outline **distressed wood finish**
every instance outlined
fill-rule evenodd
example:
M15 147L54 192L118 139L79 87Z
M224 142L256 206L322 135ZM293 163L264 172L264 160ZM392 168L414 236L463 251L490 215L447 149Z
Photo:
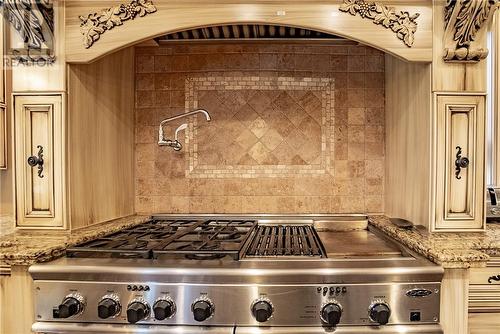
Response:
M468 308L467 310L468 298L469 272L467 269L446 269L443 278L441 288L440 322L443 328L445 334L467 334L468 330Z
M346 37L383 50L405 59L417 61L430 61L432 53L432 1L407 1L403 4L394 0L385 0L384 5L394 7L396 11L407 11L411 13L420 13L415 40L411 48L402 43L392 31L381 26L375 26L371 20L365 20L357 16L348 15L339 11L342 0L335 0L330 2L297 0L293 1L250 1L243 4L228 0L209 1L205 0L188 0L152 1L157 9L156 13L134 20L130 20L124 25L108 31L87 50L83 41L79 16L85 16L127 1L81 1L71 0L66 2L66 58L68 62L77 63L90 62L111 52L163 34L203 26L230 23L263 23L288 25L313 29Z
M8 168L7 167L7 117L6 110L5 106L0 105L0 170Z
M463 0L459 1L447 1L445 8L444 15L446 29L444 38L445 42L444 61L459 61L476 62L486 58L488 54L488 50L479 43L479 47L475 45L475 39L481 40L481 36L485 34L487 24L495 8L495 4L498 0Z
M17 227L31 227L64 228L65 224L64 213L64 175L63 171L64 151L64 143L63 98L61 94L55 95L38 96L30 95L16 95L14 99L15 116L16 150L17 223ZM38 176L38 168L29 166L27 162L28 157L37 155L40 150L39 146L43 147L43 177Z
M457 62L446 62L443 58L443 51L445 48L445 1L434 1L433 19L433 52L432 67L433 71L432 76L433 80L432 89L434 92L443 91L457 92L462 91L485 92L487 83L486 81L487 65L485 61L477 63ZM486 33L476 37L476 46L486 48Z
M500 326L500 313L470 313L468 317L469 327L469 334L496 334Z
M436 133L434 151L434 168L436 172L435 179L435 218L431 230L451 230L455 231L466 230L483 230L485 226L484 209L484 200L485 118L485 95L445 95L435 94L435 129ZM455 165L459 146L463 156L468 158L470 162L468 168L461 168L459 175Z
M344 3L339 8L340 11L350 13L352 16L358 14L364 18L373 20L373 23L380 25L395 32L397 37L403 41L408 47L412 47L415 39L414 35L417 29L417 20L421 13L410 13L407 11L394 11L394 9L379 2L373 2L361 0L344 0Z
M43 62L37 65L33 65L28 66L20 65L15 66L12 72L12 90L15 92L35 92L62 91L66 91L65 37L65 29L64 25L65 19L65 13L64 2L61 0L53 0L54 16L54 51L55 61L51 64ZM18 33L10 29L10 36Z
M0 333L11 334L26 334L31 333L31 326L34 321L34 298L33 294L34 290L33 281L29 275L27 266L14 266L4 272L0 273Z
M128 215L134 214L134 50L130 48L106 57L90 65L73 65L69 66L68 95L69 114L68 119L68 156L71 228L74 229Z
M493 122L494 120L493 129L492 154L493 167L492 174L492 184L500 184L500 10L497 10L495 14L492 29L492 39L493 45L491 57L492 57L493 68L492 79L492 86L493 94L491 95L492 101L492 109L494 112Z
M2 57L2 61L0 63L0 105L5 105L6 101L6 75L5 71L4 60L3 58L5 54L6 43L5 34L3 12L3 8L0 8L0 56Z
M429 64L414 64L402 61L392 56L386 55L386 160L390 162L386 164L385 205L387 216L405 218L417 224L429 226L430 213L430 186L431 168L429 160L430 155L431 121L431 69Z
M3 57L5 53L5 41L4 20L2 14L3 9L0 8L0 56L3 58L0 62L0 169L7 169L7 126L6 103L7 103L6 96L6 72L4 64Z
M496 257L492 257L485 268L474 268L470 269L469 304L469 334L485 334L496 333L500 327L500 258Z

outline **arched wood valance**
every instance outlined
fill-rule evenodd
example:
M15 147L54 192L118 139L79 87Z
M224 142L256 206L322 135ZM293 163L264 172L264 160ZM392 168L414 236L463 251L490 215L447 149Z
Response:
M306 0L271 1L258 0L244 2L225 0L138 0L94 1L66 0L65 26L66 61L72 63L87 63L120 49L169 33L207 26L248 23L257 24L272 24L299 27L339 36L369 45L406 60L427 62L432 60L432 1L428 0L399 1L387 0L371 3L372 7L365 7L362 0L338 0L328 1Z

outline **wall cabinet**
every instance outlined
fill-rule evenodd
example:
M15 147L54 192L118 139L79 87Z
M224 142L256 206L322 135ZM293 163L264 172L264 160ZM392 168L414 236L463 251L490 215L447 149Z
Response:
M60 93L53 95L14 95L15 148L16 176L17 211L17 227L50 228L64 228L63 212L64 208L64 178L63 167L64 157L63 140L64 136L63 115L63 97Z
M435 183L435 215L433 230L438 231L462 231L483 230L485 225L484 209L485 127L485 95L471 95L435 94L435 101L435 154L434 159Z

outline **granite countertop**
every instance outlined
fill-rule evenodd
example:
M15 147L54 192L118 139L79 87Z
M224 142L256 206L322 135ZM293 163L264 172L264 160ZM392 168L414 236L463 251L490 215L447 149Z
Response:
M432 261L443 266L445 268L461 268L484 267L491 256L500 256L500 224L488 224L486 232L467 232L455 233L451 232L443 233L430 233L422 227L417 226L410 230L401 229L392 224L387 216L371 216L369 219L369 224L375 226L389 236Z
M487 232L461 233L430 233L422 227L417 226L410 230L401 229L392 224L387 216L369 216L369 224L379 229L390 237L400 242L404 245L445 268L459 268L484 267L491 256L500 256L500 224L488 224ZM65 254L66 248L118 230L140 224L148 220L150 216L133 215L69 232L65 231L40 231L20 230L0 237L0 266L21 265L30 265L34 263L49 261Z
M49 261L58 257L64 255L66 248L118 230L140 224L148 220L150 216L144 216L135 215L122 218L76 230L71 232L47 230L43 231L21 230L8 234L0 236L0 266L23 265L30 265L36 263Z

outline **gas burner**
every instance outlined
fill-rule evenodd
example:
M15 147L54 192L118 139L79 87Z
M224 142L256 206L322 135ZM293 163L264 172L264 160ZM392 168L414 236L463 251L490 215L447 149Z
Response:
M219 220L209 219L207 220L152 220L146 223L117 232L76 246L68 249L67 253L69 257L93 257L132 258L156 258L171 255L187 255L198 254L195 259L204 259L219 258L229 255L235 260L239 259L243 247L247 239L256 225L256 220Z
M192 254L186 254L185 257L186 259L195 260L211 260L220 259L226 256L225 254L217 253L196 253Z

